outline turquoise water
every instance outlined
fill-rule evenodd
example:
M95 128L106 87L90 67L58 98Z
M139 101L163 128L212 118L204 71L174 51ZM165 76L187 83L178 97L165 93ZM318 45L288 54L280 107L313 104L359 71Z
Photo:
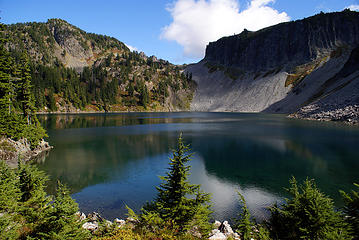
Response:
M267 207L277 201L281 202L286 195L284 187L288 187L288 181L291 176L295 176L299 182L307 177L314 178L321 190L332 197L339 208L341 204L339 189L350 191L353 182L359 182L359 128L340 124L305 121L288 119L281 115L230 113L124 113L122 114L110 114L46 115L40 116L41 121L48 131L50 144L55 147L39 166L50 175L49 191L53 191L56 179L60 179L70 187L77 202L83 212L97 211L109 219L125 217L125 204L138 211L146 201L152 200L156 195L155 187L160 183L158 176L164 175L168 166L168 158L171 154L171 149L175 148L178 135L182 131L185 142L190 144L194 153L194 158L191 162L191 182L202 185L203 190L212 194L213 219L226 220L235 217L239 209L236 191L239 190L245 197L251 213L259 219L266 218Z

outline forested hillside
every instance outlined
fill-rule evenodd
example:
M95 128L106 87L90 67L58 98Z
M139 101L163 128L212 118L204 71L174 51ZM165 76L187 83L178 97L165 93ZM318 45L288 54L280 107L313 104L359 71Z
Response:
M6 47L14 59L18 62L22 53L26 52L30 59L31 80L36 101L36 107L41 111L75 112L80 111L145 111L149 110L160 111L187 110L189 106L195 86L191 76L183 73L184 66L177 66L163 60L159 60L154 56L148 57L144 53L132 52L127 48L125 44L112 37L88 33L60 19L51 19L44 23L22 23L7 25L5 31L8 41Z

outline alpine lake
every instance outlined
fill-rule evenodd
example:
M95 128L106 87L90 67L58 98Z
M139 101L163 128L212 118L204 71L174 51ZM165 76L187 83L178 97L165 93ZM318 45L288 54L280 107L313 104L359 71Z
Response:
M116 218L125 218L127 212L126 205L138 212L145 203L154 199L157 193L156 187L162 182L158 177L166 174L172 150L176 148L177 140L181 132L185 143L190 144L193 154L189 179L192 184L200 184L202 190L211 194L213 214L212 218L218 220L231 220L236 217L240 210L237 191L241 192L244 196L251 214L259 220L265 219L268 215L268 208L276 202L281 203L288 195L285 189L289 187L289 180L293 175L300 183L308 177L315 179L317 186L334 200L335 206L339 208L343 205L339 190L349 191L354 188L353 183L359 181L359 127L346 125L341 123L306 121L287 118L283 115L278 115L243 113L213 113L180 112L174 113L59 114L51 115L40 115L39 120L47 130L49 136L48 140L54 148L43 158L38 160L37 165L49 175L48 192L53 193L58 179L71 189L72 196L78 203L81 211L87 213L95 211L110 221Z

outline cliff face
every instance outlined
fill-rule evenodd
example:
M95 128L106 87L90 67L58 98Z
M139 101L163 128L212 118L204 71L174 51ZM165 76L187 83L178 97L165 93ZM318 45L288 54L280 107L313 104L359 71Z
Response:
M340 102L350 102L350 109L356 109L355 104L359 104L359 98L353 89L346 86L355 86L359 81L356 53L359 42L359 13L346 10L338 13L319 14L312 17L297 21L279 24L256 32L245 31L238 35L223 38L211 43L207 46L205 59L198 63L187 67L186 71L191 72L198 86L191 106L191 110L202 111L234 111L245 112L294 113L315 102L321 101L321 105L317 105L315 114L321 113L324 105L330 106L331 111L337 107L329 96L335 93L340 98ZM359 112L351 111L352 116L359 116ZM304 117L304 115L296 114L292 116ZM310 118L308 109L306 118ZM317 119L332 120L319 117Z
M326 14L319 14L312 17L297 21L284 23L255 32L244 31L238 35L222 38L215 42L210 42L206 49L205 61L216 64L239 68L248 72L255 72L273 68L298 66L324 55L340 46L356 46L359 42L359 15L357 12L345 11L345 12Z

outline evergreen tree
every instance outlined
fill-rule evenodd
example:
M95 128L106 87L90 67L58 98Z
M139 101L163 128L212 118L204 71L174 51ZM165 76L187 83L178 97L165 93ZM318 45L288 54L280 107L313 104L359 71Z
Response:
M38 170L35 166L24 164L19 162L18 172L19 184L19 188L21 192L20 201L21 207L19 211L21 215L25 218L26 224L26 228L30 230L26 235L36 235L37 228L42 225L45 219L46 214L51 210L50 204L52 200L50 196L49 197L45 191L45 184L48 178L43 171Z
M3 114L9 115L11 114L12 100L14 96L14 87L12 74L14 73L13 60L8 52L5 48L6 39L4 33L5 26L0 23L0 115L5 115Z
M240 233L241 237L241 239L246 240L254 239L261 240L269 240L269 233L267 229L258 224L257 224L251 220L251 216L247 207L247 205L243 195L239 192L237 192L240 198L239 200L241 207L241 211L237 220L236 218L236 227L235 225L236 230Z
M208 222L211 211L209 209L210 196L200 190L200 185L189 184L188 178L190 166L185 165L191 160L192 154L189 154L189 145L184 145L181 134L178 139L178 145L176 150L173 150L173 156L170 160L169 172L164 176L159 178L163 181L157 189L158 193L156 200L146 205L142 210L142 219L146 220L155 215L165 222L172 222L177 229L181 232L188 230L195 226L202 232L206 232L209 231L210 226Z
M54 95L53 91L51 90L50 90L47 97L48 105L49 109L52 111L57 111L56 101Z
M348 232L348 228L344 221L344 220L340 213L335 211L333 201L318 190L313 180L308 179L299 187L294 177L290 180L291 187L287 190L292 197L291 199L286 199L286 202L281 207L275 206L271 208L271 217L269 223L271 234L274 239L309 239L313 240L326 239L350 239Z
M346 220L347 222L350 226L350 231L352 235L355 239L359 239L359 192L353 190L350 194L343 192L345 191L340 191L341 194L345 203L344 212L346 216ZM358 188L359 188L359 184L353 184Z
M16 239L19 235L19 231L21 224L17 220L19 217L17 213L18 209L18 202L20 198L20 192L18 186L18 181L15 172L8 167L4 161L0 161L0 214L1 212L0 219L0 239Z
M241 238L245 240L250 239L252 238L252 234L253 230L252 228L254 224L251 220L250 218L250 214L246 204L246 202L242 194L239 191L237 192L240 198L239 200L242 207L241 211L239 215L239 219L237 219L237 221L236 228L241 235Z
M20 82L18 88L18 97L20 101L22 109L23 115L26 119L28 125L32 124L31 123L31 118L33 114L35 111L35 102L32 91L31 80L31 76L30 72L29 61L27 55L23 54L21 57L19 67L19 72Z
M141 81L139 85L140 101L141 105L145 107L143 108L147 108L147 105L149 101L149 95L148 90L146 85Z
M35 109L34 104L34 99L32 94L30 81L31 79L27 56L23 55L20 59L20 63L18 67L13 59L5 48L5 37L3 32L4 28L4 25L0 24L0 101L0 135L17 140L21 138L26 138L30 143L32 148L36 147L42 138L46 136L45 130L40 126L34 114ZM15 110L14 107L19 105L21 105L23 112L23 116L19 115Z
M52 206L46 214L44 222L36 229L36 237L44 239L75 239L87 239L89 236L89 232L88 232L82 228L82 222L78 220L75 214L78 210L78 204L71 198L70 193L67 187L59 182L58 183L56 194L51 205Z

